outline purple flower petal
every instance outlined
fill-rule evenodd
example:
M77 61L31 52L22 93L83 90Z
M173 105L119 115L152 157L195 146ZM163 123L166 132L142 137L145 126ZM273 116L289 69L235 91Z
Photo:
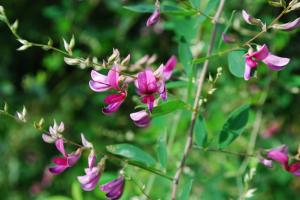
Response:
M49 168L49 171L54 174L59 174L66 170L68 167L69 166L59 165L58 166L52 167Z
M89 86L93 91L97 92L101 92L109 90L111 87L110 85L106 83L102 83L91 80L89 82Z
M53 159L53 162L57 165L62 165L67 166L68 164L68 160L64 157L57 157Z
M300 26L300 17L294 20L294 21L283 24L274 24L272 27L272 28L277 29L289 31L291 31L295 29Z
M286 65L289 63L290 59L288 58L281 57L270 54L266 57L266 58L262 60L271 70L277 71L281 70L285 68L285 64Z
M296 176L300 176L300 163L295 163L291 164L288 168L288 171L292 173Z
M112 94L107 96L104 101L106 104L110 104L106 107L102 109L103 113L108 115L114 113L112 112L116 112L122 104L126 97L126 93L124 92L123 92L119 94Z
M273 167L273 163L272 160L267 160L269 159L262 158L261 160L260 158L260 163L261 163L267 167L272 168Z
M242 10L242 16L243 18L248 24L253 25L261 26L262 28L263 24L260 19L257 19L251 16L244 10Z
M97 82L104 83L108 84L108 80L107 76L103 75L99 73L94 70L91 71L91 76L92 80L96 81Z
M245 67L244 76L244 80L249 80L251 77L251 67L250 66L246 64Z
M50 135L46 134L42 134L42 138L44 142L49 143L54 143L56 139L51 137Z
M55 142L56 147L58 151L60 151L62 155L64 155L65 158L67 155L64 148L64 143L63 139L57 139Z
M271 150L267 153L267 157L270 159L274 160L278 162L285 168L287 168L288 164L288 147L286 145L282 145L282 146L275 148Z
M113 66L111 70L109 70L107 78L108 78L109 85L113 88L117 90L119 90L118 82L119 80L119 70L118 66Z
M174 55L170 57L164 67L163 74L164 74L164 78L165 80L169 80L172 74L177 62L176 55L175 57Z
M147 26L148 27L153 25L159 21L160 13L160 11L157 7L148 19L146 24Z
M111 200L116 200L120 198L123 193L125 182L125 180L123 176L120 177L112 181L100 186L100 190L101 190L107 193L106 196L108 198Z
M267 45L264 44L258 51L254 52L253 53L249 55L249 57L253 57L260 61L264 59L269 55L269 51Z
M222 35L222 41L223 39L224 43L231 43L235 42L235 38L232 37L228 35L223 32L222 31L221 37Z
M141 110L141 111L133 113L130 114L130 117L138 127L147 127L149 125L150 121L151 120L149 114L145 111L147 110Z
M67 158L68 158L68 164L70 167L76 164L76 163L80 157L81 155L81 148L80 148L75 151L77 152L71 152L73 153L69 154Z
M96 158L95 151L93 150L91 150L89 155L88 158L88 164L89 168L93 168L91 167L95 166Z

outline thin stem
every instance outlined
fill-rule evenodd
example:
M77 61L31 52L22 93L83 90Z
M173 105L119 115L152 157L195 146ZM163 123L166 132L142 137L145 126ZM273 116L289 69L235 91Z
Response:
M199 76L198 81L198 86L195 98L192 115L191 119L191 123L189 129L188 135L185 146L183 155L180 161L180 165L177 169L173 179L171 198L173 200L175 200L178 188L179 181L188 155L193 143L193 133L195 124L199 109L199 102L204 80L208 69L209 61L210 60L206 60L203 66L203 68ZM225 1L226 0L221 0L217 11L212 22L214 23L213 27L212 34L209 45L207 55L207 57L211 55L215 41L216 37L217 29L218 22L224 7Z
M140 164L134 162L128 161L125 160L119 157L112 154L106 154L107 157L117 160L125 162L130 165L133 166L137 167L144 170L155 174L167 179L171 181L174 179L163 172L157 169L153 168L149 168ZM9 117L15 120L20 123L27 124L31 124L30 122L24 121L19 120L18 118L4 110L0 109L0 115L4 115ZM66 142L79 148L85 148L84 146L75 142L70 140L63 137L62 139ZM33 122L33 127L39 131L40 131L47 134L48 133L49 135L49 132L48 131L41 128L37 128ZM104 153L100 152L96 152L96 154L105 155Z
M78 58L73 56L67 52L60 49L52 46L52 45L36 43L34 42L27 41L28 43L28 45L30 45L34 47L38 47L40 48L54 51L64 55L65 56L70 57L76 59L78 59L81 63L85 63L85 60L81 58ZM6 16L4 21L13 35L14 35L17 40L22 40L23 38L13 29L11 24ZM89 61L90 65L87 66L94 67L106 68L106 67L98 63L91 61ZM136 79L136 76L123 72L111 69L109 69L115 71L123 75L131 78Z
M194 145L193 148L196 149L203 150L201 151L208 152L218 152L231 155L235 156L246 157L257 157L256 154L252 153L234 152L230 151L221 149L205 148Z
M140 184L131 176L127 178L134 183L145 197L148 199L146 200L152 200L152 199L146 192L144 188L144 186L140 186Z

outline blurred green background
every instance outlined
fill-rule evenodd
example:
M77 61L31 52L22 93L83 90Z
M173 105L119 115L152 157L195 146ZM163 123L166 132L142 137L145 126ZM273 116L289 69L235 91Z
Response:
M129 88L128 100L124 103L118 113L111 116L104 116L101 111L106 93L94 93L89 88L90 71L68 66L63 62L63 56L57 53L36 48L31 48L25 51L16 51L20 44L14 38L4 23L0 23L0 88L1 106L7 101L9 112L14 113L25 105L28 110L29 122L38 121L42 116L49 127L55 118L57 122L64 121L66 126L65 136L78 142L82 131L98 150L104 150L106 145L126 142L135 144L154 156L158 138L166 135L168 143L168 160L167 171L170 175L174 173L184 145L190 115L189 111L180 111L154 119L151 127L144 129L135 127L128 116L138 101L133 87ZM195 58L204 56L207 48L207 42L210 36L211 22L200 16L180 17L166 14L162 18L162 23L153 28L146 28L145 23L149 14L140 14L125 10L123 6L154 1L110 0L57 0L39 1L19 0L3 0L0 4L4 7L9 20L19 19L19 35L31 41L45 44L50 36L54 40L54 45L63 48L62 37L70 39L73 33L76 39L75 54L83 57L94 56L101 60L110 55L113 47L119 49L123 57L130 53L133 63L146 54L158 56L157 65L164 62L173 54L178 55L178 45L188 44ZM250 122L244 134L228 148L235 152L245 152L250 139L255 115L258 110L262 110L262 120L256 144L257 148L270 148L285 143L290 147L290 153L297 153L300 128L299 120L300 54L300 34L299 30L290 32L270 32L256 41L268 44L271 50L278 55L291 58L291 62L285 70L278 73L269 71L264 65L258 69L258 77L246 82L231 75L228 70L226 56L215 59L210 63L210 72L214 77L217 67L223 66L223 74L216 84L217 90L208 100L201 112L206 121L210 139L217 135L229 112L246 102L253 103ZM104 195L98 188L91 192L82 192L76 178L83 174L83 170L86 166L86 153L78 164L60 175L53 177L46 170L57 152L53 145L45 144L41 138L41 133L29 125L19 123L1 114L0 119L0 187L1 199L9 200L34 199L69 200L94 199L104 199ZM193 177L193 188L189 199L203 199L207 200L238 199L242 180L246 172L257 165L254 158L241 174L237 173L244 158L218 153L193 150L187 163L181 189ZM300 180L277 166L273 169L267 169L258 164L257 173L251 182L251 188L258 188L252 199L297 199L300 186ZM238 11L229 32L238 37L242 42L252 37L257 30L241 21L240 10L245 9L250 13L268 22L278 15L280 9L269 6L265 0L227 0L218 35L219 37L234 10ZM147 192L155 199L169 199L171 182L162 178L136 168L128 167L127 172L141 184L145 184ZM219 0L183 1L167 1L177 6L190 4L199 8L212 16ZM134 183L128 181L122 199L145 199ZM120 167L119 163L109 162L100 184L117 176ZM186 99L186 88L184 84L169 85L171 96ZM182 64L178 64L174 76L170 82L187 79ZM275 123L278 127L273 135L266 138L266 129L270 128L270 123ZM284 17L281 21L286 22L300 16L298 11ZM260 106L258 102L263 96L267 96L264 105ZM230 47L223 44L220 50ZM69 147L69 152L75 148Z

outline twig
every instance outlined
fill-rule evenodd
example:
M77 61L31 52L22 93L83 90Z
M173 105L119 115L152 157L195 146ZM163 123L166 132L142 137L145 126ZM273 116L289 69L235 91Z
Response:
M186 142L183 155L181 159L179 167L177 169L173 179L171 198L173 200L177 199L176 198L177 191L180 178L188 155L193 143L193 132L195 124L199 109L199 102L203 84L206 74L208 68L209 60L206 60L203 66L203 68L199 76L198 81L198 86L195 98L192 115L191 119L191 123L189 128L188 137L186 141ZM225 0L221 0L217 11L212 22L213 22L213 29L212 34L209 45L207 56L210 56L212 52L216 37L217 29L217 25L225 4Z
M246 153L242 152L234 152L226 150L221 149L205 148L198 146L194 145L193 148L196 149L203 150L201 151L208 152L218 152L231 155L243 157L256 157L256 154L252 152L253 153L244 152Z

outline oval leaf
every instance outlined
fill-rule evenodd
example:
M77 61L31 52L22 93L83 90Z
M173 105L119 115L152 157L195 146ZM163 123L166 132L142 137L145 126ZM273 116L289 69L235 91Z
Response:
M159 160L161 166L165 169L167 165L167 150L166 141L166 137L165 135L161 135L158 140L157 143L156 151L158 160Z
M207 131L206 127L205 122L202 116L199 116L197 120L196 121L194 130L195 138L195 143L199 146L204 146L206 142L207 138Z
M235 51L233 51L228 54L228 61L229 69L232 74L237 77L242 78L244 77L245 63L245 56L244 58L245 51L239 50Z
M123 157L131 161L135 161L146 165L148 166L152 166L155 165L156 162L154 158L146 152L141 149L140 148L130 144L125 144L125 143L123 144L111 145L106 147L107 151L108 151L113 154L116 155Z
M152 114L153 118L154 117L160 116L168 114L177 110L184 109L188 106L187 105L185 102L178 100L172 100L162 104L156 107L154 107Z
M250 106L248 105L243 105L232 112L229 116L222 129L220 133L219 140L219 148L223 148L227 146L233 142L242 132L248 121L249 111Z

